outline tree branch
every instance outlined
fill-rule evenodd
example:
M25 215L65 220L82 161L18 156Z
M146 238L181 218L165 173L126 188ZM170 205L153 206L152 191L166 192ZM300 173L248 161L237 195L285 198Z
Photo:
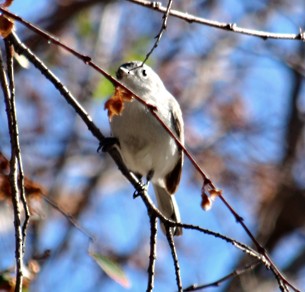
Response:
M236 33L258 37L262 38L263 40L270 39L298 40L305 41L305 32L301 31L297 34L274 33L270 32L243 28L238 26L234 23L227 23L210 20L185 13L175 10L170 10L169 14L174 17L184 20L190 23L197 23L224 30ZM157 2L156 6L156 1L136 0L126 0L128 1L163 13L166 12L167 8L163 6L161 2Z
M182 282L180 272L179 262L175 246L174 241L172 230L170 227L166 226L166 235L168 243L170 247L173 260L174 264L176 279L177 287L179 292L183 290L182 286Z
M218 280L211 283L201 285L195 284L192 285L188 287L183 290L184 292L191 291L195 291L204 289L212 287L218 287L223 282L241 275L241 274L245 274L244 273L254 269L259 263L260 265L260 261L257 261L253 263L247 265L242 268L236 270L219 279Z
M153 46L149 52L147 53L145 58L143 61L142 65L145 63L153 52L158 46L163 34L167 27L167 22L169 15L170 11L173 1L174 0L169 0L168 3L165 13L163 16L163 20L161 28L159 32L155 38L156 39Z
M9 86L11 95L11 104L15 127L15 131L16 155L18 167L19 176L18 177L18 185L20 192L20 197L23 207L25 218L22 227L23 249L23 254L25 251L26 236L26 232L29 222L30 218L30 214L26 198L24 180L24 174L19 139L19 132L17 124L17 116L15 102L15 88L14 77L13 56L14 52L12 44L10 43L8 39L4 39L6 51L7 61L7 73L9 82Z
M156 257L157 237L157 218L155 214L151 214L151 212L149 212L150 222L151 231L150 232L150 253L149 258L148 275L148 279L147 292L153 291L154 286L155 266Z
M8 82L4 67L1 50L0 51L0 80L5 102L7 117L9 131L11 143L11 149L10 170L9 177L11 192L14 215L15 241L15 248L16 270L16 277L15 292L22 291L23 273L23 240L21 224L20 196L18 185L18 150L17 123L15 113L14 90L10 91Z

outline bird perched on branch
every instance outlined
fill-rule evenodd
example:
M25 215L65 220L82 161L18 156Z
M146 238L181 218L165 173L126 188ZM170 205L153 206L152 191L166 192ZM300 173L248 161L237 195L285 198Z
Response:
M116 88L116 94L106 102L105 107L108 111L108 114L113 137L117 138L118 142L118 148L125 164L131 172L141 178L145 178L152 183L157 200L158 208L165 217L176 222L180 222L180 213L174 195L180 181L183 162L183 152L181 148L171 136L166 129L153 115L148 107L153 107L155 112L176 137L177 137L183 146L184 142L184 133L182 113L179 104L172 94L168 92L159 76L148 66L138 61L133 61L121 65L117 71L116 75L118 80L134 93L145 101L147 105L143 104L121 88ZM174 235L182 235L182 228L176 227L172 229ZM163 231L165 231L165 226L161 225Z

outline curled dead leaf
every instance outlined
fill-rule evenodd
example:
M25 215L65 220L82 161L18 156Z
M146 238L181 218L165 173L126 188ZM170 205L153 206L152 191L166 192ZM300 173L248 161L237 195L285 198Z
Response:
M213 189L209 191L210 195L212 200L214 200L218 197L222 195L222 191L218 189Z
M202 192L201 197L202 199L201 204L201 208L205 211L207 211L211 209L212 205L212 201L209 196L207 196L205 192Z
M3 15L0 15L0 33L1 37L6 38L12 31L14 27L14 21L7 17Z
M128 102L132 101L132 97L133 98L131 94L121 87L120 88L119 86L115 88L115 92L113 96L109 98L104 107L106 111L107 109L108 111L108 116L110 120L111 120L113 116L118 115L120 115L124 109L124 102Z
M222 192L221 190L213 188L214 189L207 189L209 185L206 185L204 183L202 188L201 195L201 199L202 197L201 205L202 209L203 209L206 211L210 210L212 207L213 202L217 197L221 196Z

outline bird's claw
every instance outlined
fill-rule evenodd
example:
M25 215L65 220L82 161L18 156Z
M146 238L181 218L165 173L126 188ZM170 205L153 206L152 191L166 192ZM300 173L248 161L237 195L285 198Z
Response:
M100 151L104 152L108 152L110 148L111 148L116 145L119 145L119 140L115 137L107 137L102 141L101 141L98 148L97 147L97 152L101 152Z
M136 199L141 193L142 192L147 191L148 187L148 182L144 183L143 184L141 180L139 183L139 186L138 187L133 194L133 199Z

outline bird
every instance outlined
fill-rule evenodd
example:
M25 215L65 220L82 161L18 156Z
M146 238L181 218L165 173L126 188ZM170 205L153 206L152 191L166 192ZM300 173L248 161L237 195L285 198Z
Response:
M174 194L178 187L181 178L184 156L181 148L162 125L151 113L148 107L136 99L133 99L129 102L125 102L124 107L120 113L112 116L110 119L110 126L113 137L118 140L118 149L123 160L128 169L139 178L146 178L146 181L152 183L157 202L158 209L165 217L176 222L181 222L179 209ZM116 75L117 79L124 85L147 103L155 108L155 112L176 137L184 146L184 125L181 108L178 102L173 95L169 92L156 72L150 67L140 61L132 61L122 64L117 70ZM179 225L171 228L172 233L177 236L182 235L182 229ZM161 229L166 234L166 227L161 222Z

